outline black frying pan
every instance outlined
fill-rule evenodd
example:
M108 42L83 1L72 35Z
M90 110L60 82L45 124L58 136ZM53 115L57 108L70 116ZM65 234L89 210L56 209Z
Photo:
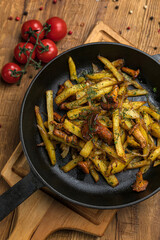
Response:
M37 75L29 87L25 95L22 106L20 118L20 135L23 149L32 170L28 175L2 195L0 197L0 221L6 216L22 202L38 189L44 186L49 187L53 193L62 198L77 204L88 207L103 209L111 209L125 207L137 203L150 197L160 190L160 183L159 179L160 171L160 167L151 168L143 177L149 181L147 190L139 193L133 192L131 186L135 180L137 170L130 170L117 174L120 184L114 189L110 187L101 176L99 183L95 183L91 176L80 173L77 168L68 173L64 173L59 167L65 164L69 159L62 160L58 148L56 152L57 156L57 163L55 167L51 166L48 156L45 149L36 146L37 143L41 142L40 136L36 124L34 109L34 105L39 105L42 112L46 112L45 105L45 91L52 88L56 94L59 85L69 78L68 63L68 57L72 56L76 64L79 73L85 70L87 71L91 70L91 63L95 63L101 68L104 66L96 59L99 54L106 57L112 61L119 58L124 58L127 66L135 69L140 68L141 72L141 79L145 87L150 90L150 96L151 100L155 99L156 103L160 102L160 80L159 82L160 72L159 55L151 56L135 48L115 43L93 43L76 47L61 54L45 66ZM152 91L153 87L157 89L157 94ZM54 107L55 111L59 111L56 105Z

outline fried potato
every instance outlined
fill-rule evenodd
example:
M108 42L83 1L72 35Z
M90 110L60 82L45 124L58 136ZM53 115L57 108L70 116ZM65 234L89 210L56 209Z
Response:
M47 108L48 122L48 127L49 131L53 131L54 129L54 125L53 123L54 119L53 104L53 92L52 90L48 90L47 92L46 90L46 104Z
M126 132L121 126L120 129L120 131L121 141L123 145L126 139Z
M118 71L108 59L101 56L98 56L98 59L110 70L120 83L121 82L124 80L124 79L122 75L122 73L121 75Z
M135 138L133 136L129 136L128 134L127 139L127 141L128 145L134 148L140 148L140 144L136 141L135 142Z
M153 122L154 122L148 114L147 112L143 112L143 116L144 122L146 126L147 130L148 129L150 124Z
M160 125L156 122L154 122L150 124L149 127L151 135L157 138L160 138Z
M149 155L148 160L153 162L160 154L160 146L158 147Z
M143 136L139 128L139 125L137 124L133 125L132 121L128 119L122 119L121 122L121 126L129 132L129 134L131 134L135 137L139 144L140 144L141 148L144 148L147 144L145 137Z
M93 165L94 164L91 165L89 170L92 176L96 183L97 182L99 181L99 176Z
M140 170L142 173L143 175L145 173L150 169L151 165L146 165L142 167L141 166ZM154 161L154 163L155 163L155 162Z
M68 61L70 74L70 79L73 80L77 80L77 76L76 67L74 62L72 58L73 57L69 57Z
M64 89L64 91L57 96L56 95L55 101L57 105L61 104L63 102L69 97L82 89L84 89L86 86L86 84L76 84L78 85L73 85L72 87Z
M143 89L143 87L136 81L131 78L131 77L124 73L122 73L123 76L127 84L132 85L136 88L139 89Z
M121 96L125 95L127 92L127 84L126 83L122 83L119 89L118 95Z
M129 103L133 109L137 110L138 109L147 102L143 101L131 101L133 102L129 102ZM124 104L125 104L125 103L124 102Z
M155 120L160 121L160 114L156 113L155 111L150 108L146 106L143 106L138 109L142 112L146 112L154 118Z
M98 118L99 122L108 128L112 128L113 126L112 121L108 118L110 117L104 116L100 116L102 115L98 116Z
M64 172L68 172L77 166L78 162L82 161L84 159L80 156L77 156L76 158L70 161L64 166L61 168Z
M114 61L113 60L112 65L116 68L123 67L124 63L124 59L118 59Z
M124 151L121 139L120 130L119 112L119 109L118 109L114 110L114 111L112 115L113 127L114 140L116 151L118 156L124 159L125 159L125 151Z
M54 147L48 136L47 132L44 126L42 118L39 111L39 107L37 106L35 106L35 111L37 122L37 123L39 127L40 134L42 138L45 145L45 147L47 151L52 164L53 165L57 164L56 163L56 156Z
M55 98L55 102L61 110L67 110L66 114L60 115L53 110L53 90L46 91L46 100L47 118L44 123L39 112L39 108L35 106L37 125L43 140L42 144L37 144L37 146L45 146L49 156L53 165L56 163L55 148L59 143L63 143L63 147L61 147L63 158L71 150L72 159L61 169L65 172L72 170L76 166L86 174L90 174L96 183L99 179L99 172L111 187L116 187L119 183L115 174L130 169L140 168L134 185L133 190L138 191L142 191L146 189L148 182L144 180L142 175L152 167L160 165L160 124L159 126L160 114L156 107L150 103L147 95L147 101L131 101L129 97L134 97L148 94L147 90L143 88L139 82L134 79L139 75L139 70L134 70L124 66L124 60L120 59L110 62L106 57L98 56L98 58L104 65L104 69L100 70L96 65L92 64L93 68L93 74L88 74L84 71L77 77L76 65L70 56L68 60L70 75L70 79L67 80L60 86ZM130 85L136 88L131 90ZM70 81L76 80L76 84ZM150 106L143 106L147 104Z
M78 137L81 137L79 138L83 139L82 135L81 130L80 128L72 123L66 119L65 120L63 126L66 130L72 133Z
M114 77L112 73L100 72L98 73L88 74L85 76L91 80L101 80L105 78L113 78Z
M65 106L67 109L72 109L77 108L90 100L93 100L99 97L108 93L112 90L112 86L104 88L103 88L97 91L92 91L92 90L87 93L83 98L76 100L72 102L66 103Z
M64 86L67 88L71 88L73 85L70 80L66 80L64 83Z
M131 154L126 154L126 162L124 163L121 162L117 160L119 159L112 158L111 162L110 163L107 168L106 173L107 176L109 176L117 173L123 171L125 167L129 164L130 160L131 162L135 156L134 156Z
M135 119L140 118L140 117L139 113L135 110L134 109L122 108L121 115L124 117L122 118L126 118Z
M159 165L160 165L160 160L156 160L156 162L155 160L153 166L155 167Z
M93 85L90 85L85 89L81 91L76 94L76 99L79 99L83 97L84 95L89 93L90 95L90 92L97 91L101 89L106 87L111 86L117 83L116 79L111 80L105 79L107 80L103 80Z
M130 97L140 96L148 94L148 91L144 89L140 90L142 89L136 89L132 90L128 90L127 95L128 93L129 98Z
M92 139L87 142L86 143L80 152L80 155L85 158L87 158L90 154L94 146L92 140Z
M129 163L126 168L127 169L133 169L142 167L146 166L150 166L150 161L144 160L142 161L141 161L133 163Z
M119 183L117 178L113 175L112 175L108 177L106 176L107 164L103 161L97 158L99 157L97 156L89 158L91 159L91 160L95 165L98 171L101 172L101 173L105 179L108 183L110 185L113 187L116 187Z
M92 106L84 106L86 107L81 107L70 110L67 112L67 117L71 120L73 120L79 118L81 114L84 114L82 113L87 112L87 114L91 113L91 110ZM95 107L99 105L100 104L95 104Z

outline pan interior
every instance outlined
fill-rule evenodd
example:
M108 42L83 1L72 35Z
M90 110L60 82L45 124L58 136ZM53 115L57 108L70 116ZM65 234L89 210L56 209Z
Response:
M47 186L60 196L74 202L88 207L105 208L115 208L129 205L142 200L148 197L158 190L159 186L159 181L160 167L151 168L143 177L149 181L149 184L146 191L139 193L133 192L131 186L134 182L136 178L136 174L137 170L130 170L117 174L117 177L120 183L116 188L112 189L100 175L100 182L95 183L91 176L80 172L77 168L67 173L65 173L59 168L67 163L70 158L69 155L66 159L62 159L59 148L56 151L57 163L55 167L51 166L46 150L42 147L35 146L42 141L37 128L34 110L35 105L39 105L44 120L47 118L45 117L46 109L45 94L46 90L52 89L56 93L59 85L69 78L68 63L68 57L72 56L76 64L78 75L83 71L91 71L93 62L100 68L104 66L97 60L97 56L101 55L106 57L112 61L119 58L124 58L126 66L135 69L139 68L141 72L141 80L145 88L149 89L149 97L151 98L152 102L156 100L156 105L160 100L160 96L152 91L155 87L159 93L160 91L160 81L158 81L160 74L160 67L158 63L146 54L133 48L119 44L107 43L99 43L95 44L90 44L75 48L62 54L52 61L45 67L40 72L35 78L31 84L26 94L22 105L22 109L20 121L20 127L21 139L24 151L30 164L33 169L41 178ZM61 114L62 114L54 103L54 110ZM147 99L144 97L140 98L136 98L137 101Z

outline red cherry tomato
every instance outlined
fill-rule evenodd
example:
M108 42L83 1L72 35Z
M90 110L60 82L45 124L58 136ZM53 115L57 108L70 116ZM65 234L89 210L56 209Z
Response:
M33 50L34 46L32 43L27 43L27 44L23 42L21 42L15 47L14 52L14 56L17 61L22 64L26 64L27 62L27 60L30 54L31 50ZM24 46L25 45L25 49L29 49L25 51L27 52L24 52L20 55L19 54L21 50L21 48L23 48ZM30 58L35 59L35 49L32 54L32 57ZM26 55L24 54L26 53Z
M44 39L41 41L44 46L48 48L48 51L44 51L42 46L40 45L39 44L36 48L36 55L38 59L45 63L47 63L57 56L58 50L54 42L49 39Z
M27 41L29 36L29 34L25 32L30 31L31 28L33 30L36 31L36 33L39 33L41 30L42 32L39 37L40 40L44 38L44 31L42 31L43 27L41 23L39 22L41 21L35 20L31 20L24 22L24 24L22 25L21 32L22 38ZM37 42L35 41L37 40L33 37L30 37L30 40L29 41L33 43ZM33 35L36 37L36 34Z
M46 38L51 39L53 41L58 41L62 39L66 36L67 32L67 26L64 20L58 17L53 17L49 19L48 19L46 23L49 25L51 25L51 30L46 36Z
M2 71L1 69L1 74L4 81L8 83L14 83L18 82L19 78L20 78L20 74L17 74L15 73L16 76L12 76L12 72L11 70L21 71L21 68L16 64L12 62L10 62L3 66Z

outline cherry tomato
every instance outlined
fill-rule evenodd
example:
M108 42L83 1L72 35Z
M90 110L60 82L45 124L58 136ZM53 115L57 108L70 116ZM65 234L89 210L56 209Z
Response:
M64 20L58 17L53 17L49 19L48 19L46 23L49 25L51 25L51 30L46 36L46 38L51 39L53 41L58 41L62 39L66 36L67 32L67 26Z
M43 27L41 23L39 22L41 21L35 20L31 20L24 22L24 24L22 25L21 32L22 38L27 41L29 36L29 34L25 32L30 31L31 28L33 30L36 31L36 33L39 33L41 30L42 32L39 37L40 40L44 38L44 31L42 31ZM33 37L30 37L30 40L29 41L33 43L37 42L35 41L37 40ZM36 34L33 35L36 37Z
M21 70L21 68L16 64L12 62L5 64L2 69L1 72L2 77L5 82L10 83L14 83L18 82L19 78L20 78L20 74L17 74L15 73L16 76L12 76L12 72L10 70L22 71Z
M55 44L52 40L48 39L44 39L41 41L44 46L48 48L48 51L43 51L43 47L40 45L39 44L36 48L36 55L38 59L45 63L47 63L57 56L58 50Z
M17 61L22 64L26 64L27 62L27 60L30 54L31 50L33 50L34 46L32 43L27 43L27 44L23 42L21 42L15 47L14 52L14 56ZM19 54L21 50L21 48L23 48L24 46L25 45L25 48L21 55L19 55ZM33 59L35 59L35 50L34 50L31 57ZM26 48L26 52L25 51ZM26 53L26 55L24 54Z

